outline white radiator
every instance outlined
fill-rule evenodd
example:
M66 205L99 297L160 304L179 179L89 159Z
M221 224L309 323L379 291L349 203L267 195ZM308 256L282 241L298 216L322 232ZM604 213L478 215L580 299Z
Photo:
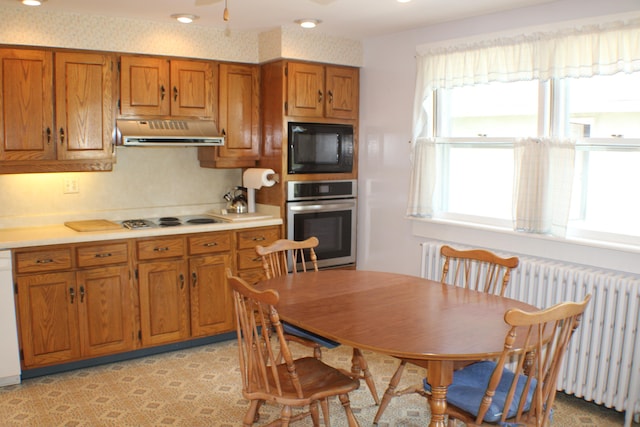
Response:
M576 331L564 360L563 369L559 376L558 389L568 393L619 411L626 411L625 426L631 425L634 414L638 423L640 408L640 304L640 277L627 275L598 269L523 256L519 256L521 262L512 277L505 296L544 308L566 300L578 301L591 292L592 298L585 312L580 328ZM421 276L434 280L440 280L442 261L439 253L442 242L422 242ZM497 252L502 256L509 255ZM458 249L462 246L454 244Z

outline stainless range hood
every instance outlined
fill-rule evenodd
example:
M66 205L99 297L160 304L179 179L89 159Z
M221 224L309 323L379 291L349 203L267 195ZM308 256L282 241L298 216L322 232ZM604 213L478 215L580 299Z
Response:
M139 120L125 119L116 121L119 135L124 146L224 146L224 136L220 134L214 121L208 120L177 120L173 119L163 120Z

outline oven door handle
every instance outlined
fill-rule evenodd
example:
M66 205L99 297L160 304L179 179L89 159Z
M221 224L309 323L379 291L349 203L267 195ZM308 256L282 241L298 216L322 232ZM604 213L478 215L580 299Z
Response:
M340 203L328 204L325 203L321 204L307 204L299 206L290 206L289 209L294 212L313 211L321 211L343 209L349 209L354 207L356 203Z

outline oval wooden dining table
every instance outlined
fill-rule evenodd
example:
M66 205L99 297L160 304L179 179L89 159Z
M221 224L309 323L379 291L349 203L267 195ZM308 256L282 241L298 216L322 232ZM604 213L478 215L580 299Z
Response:
M276 289L280 297L277 307L281 319L299 327L349 346L416 361L427 368L427 381L432 387L430 426L445 427L446 389L452 382L454 362L462 360L478 360L497 356L502 350L508 326L504 323L504 312L515 307L528 311L537 310L534 306L511 299L448 285L409 275L371 271L334 269L286 275L259 282L256 286L260 289Z

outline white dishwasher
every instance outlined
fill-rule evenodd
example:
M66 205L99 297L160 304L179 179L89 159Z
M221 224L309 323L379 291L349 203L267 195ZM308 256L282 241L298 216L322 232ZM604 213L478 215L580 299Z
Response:
M11 251L0 251L0 386L4 386L14 384L19 384L21 371L20 366L16 316L14 298L14 292L11 263Z

